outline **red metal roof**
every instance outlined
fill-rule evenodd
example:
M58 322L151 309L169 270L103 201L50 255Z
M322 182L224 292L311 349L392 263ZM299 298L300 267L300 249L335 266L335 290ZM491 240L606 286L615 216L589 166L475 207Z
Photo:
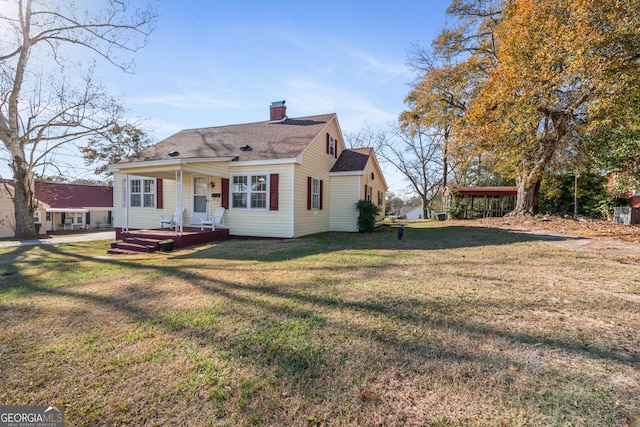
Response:
M453 190L458 193L465 196L499 196L506 197L513 196L513 197L517 196L517 187L513 186L491 186L487 187L454 187Z
M97 208L101 207L108 208L113 208L113 187L107 186L75 184L59 183L35 181L35 198L53 208ZM13 186L13 180L2 179L1 181Z

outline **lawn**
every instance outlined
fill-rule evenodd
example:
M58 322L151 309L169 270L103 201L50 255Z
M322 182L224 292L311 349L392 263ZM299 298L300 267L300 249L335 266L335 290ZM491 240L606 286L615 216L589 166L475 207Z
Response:
M536 238L497 229L423 222L407 227L400 242L393 227L384 227L370 234L329 233L293 240L232 240L173 252L139 256L105 257L108 242L0 249L0 405L66 405L66 425L120 425L467 426L581 426L640 426L640 270L584 253L564 251Z

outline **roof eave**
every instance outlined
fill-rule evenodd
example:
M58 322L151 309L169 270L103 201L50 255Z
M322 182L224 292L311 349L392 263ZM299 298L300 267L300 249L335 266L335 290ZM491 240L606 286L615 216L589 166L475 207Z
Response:
M116 172L123 169L128 169L155 166L170 166L174 165L178 166L193 163L227 162L231 161L237 157L233 156L223 156L225 157L203 158L173 159L152 160L144 161L113 164L108 166L107 171L112 172Z

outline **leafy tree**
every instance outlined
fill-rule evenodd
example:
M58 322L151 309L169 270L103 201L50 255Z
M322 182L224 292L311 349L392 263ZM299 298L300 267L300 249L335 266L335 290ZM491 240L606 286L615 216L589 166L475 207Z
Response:
M33 213L36 206L33 196L34 169L52 158L61 146L79 141L88 136L111 129L120 121L123 114L122 108L95 79L96 62L84 67L72 58L82 49L126 71L132 66L120 53L131 53L144 46L153 28L155 13L150 10L129 10L126 0L102 0L103 9L79 10L76 2L65 0L46 2L31 0L14 0L4 8L9 12L0 15L0 32L2 39L0 46L0 139L10 158L15 188L15 233L17 237L35 236Z
M451 137L452 152L460 151L481 156L495 165L497 172L516 179L518 197L514 214L532 214L537 211L540 186L546 167L568 153L573 156L586 151L590 136L603 134L605 129L614 129L629 119L629 101L637 100L640 87L640 0L617 1L613 0L578 0L570 2L563 0L454 0L447 11L458 19L458 26L443 30L433 44L433 51L444 56L452 65L451 73L462 75L457 81L467 82L463 91L456 89L453 93L462 94L461 112L452 120ZM423 90L434 90L428 84Z
M541 184L539 204L540 212L548 214L574 216L574 199L577 195L577 211L579 215L585 215L591 217L602 217L601 204L604 199L608 198L606 178L600 173L593 171L579 173L576 181L576 173L557 173L546 171ZM575 186L577 181L577 193Z
M85 160L85 165L98 164L94 171L97 176L105 173L108 166L139 152L145 148L152 144L152 142L144 131L130 124L124 125L120 125L116 124L105 132L101 132L95 136L90 138L88 144L80 149Z

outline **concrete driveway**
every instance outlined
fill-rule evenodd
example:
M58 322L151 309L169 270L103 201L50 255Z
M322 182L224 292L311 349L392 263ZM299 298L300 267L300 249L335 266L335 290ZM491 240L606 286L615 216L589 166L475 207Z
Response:
M115 231L111 230L112 231L89 232L79 235L63 236L65 235L55 236L47 236L43 238L30 240L14 240L0 241L0 248L5 247L25 246L42 245L51 245L86 241L111 240L115 240Z

